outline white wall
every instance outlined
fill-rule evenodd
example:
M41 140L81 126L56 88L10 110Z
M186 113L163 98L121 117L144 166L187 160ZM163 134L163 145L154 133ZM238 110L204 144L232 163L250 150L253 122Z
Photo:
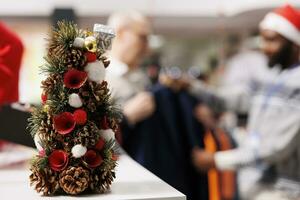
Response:
M73 7L80 16L91 16L106 15L118 10L130 10L135 9L146 13L150 15L159 16L210 16L227 15L229 16L250 10L273 7L284 4L286 2L299 6L300 6L300 0L219 0L104 0L29 0L0 0L0 15L5 16L13 15L14 16L48 16L54 7Z

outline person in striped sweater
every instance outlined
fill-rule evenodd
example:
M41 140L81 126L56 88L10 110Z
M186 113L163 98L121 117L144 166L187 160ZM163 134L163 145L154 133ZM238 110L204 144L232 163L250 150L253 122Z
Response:
M202 171L206 171L216 167L219 170L237 170L240 168L251 165L257 166L261 164L274 165L278 179L282 177L300 182L300 80L300 62L299 58L300 52L300 11L290 5L286 5L267 14L260 24L260 28L262 40L262 50L267 55L271 72L266 76L257 79L255 85L252 89L253 100L247 127L248 134L247 139L244 144L235 149L213 153L208 152L198 148L193 151L193 161L195 166ZM252 195L250 199L254 199L267 191L272 191L268 194L275 195L274 182L266 186L261 185ZM279 194L275 199L282 199L282 194Z

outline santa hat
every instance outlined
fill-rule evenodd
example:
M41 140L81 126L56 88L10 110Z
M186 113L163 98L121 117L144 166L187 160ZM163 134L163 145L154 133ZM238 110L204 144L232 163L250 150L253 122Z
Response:
M19 101L19 74L24 47L23 46L21 39L0 21L0 79L0 106L11 103Z
M263 29L275 31L283 36L287 39L291 41L300 46L300 11L296 10L293 6L287 5L286 6L279 8L278 8L271 12L266 15L260 24L260 29L265 30Z

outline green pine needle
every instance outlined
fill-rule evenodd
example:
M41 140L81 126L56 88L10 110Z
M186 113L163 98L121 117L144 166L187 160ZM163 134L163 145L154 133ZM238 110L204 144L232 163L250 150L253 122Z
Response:
M46 74L48 75L53 73L54 74L62 74L66 71L66 67L63 64L61 60L58 56L47 56L49 57L44 57L47 63L41 66L40 65L40 70L42 74Z
M28 128L33 139L38 130L42 121L46 120L47 118L47 113L43 111L41 106L37 107L34 107L33 110L31 117L29 117L28 122L27 130Z
M77 27L77 25L72 22L68 22L64 20L62 21L60 21L57 23L58 27L53 30L49 42L49 49L55 48L57 47L61 47L66 50L67 49L71 47L74 40L77 37L83 36L83 33Z
M46 167L47 167L48 162L48 158L46 157L37 156L33 157L31 161L31 165L38 168L38 169L42 169Z

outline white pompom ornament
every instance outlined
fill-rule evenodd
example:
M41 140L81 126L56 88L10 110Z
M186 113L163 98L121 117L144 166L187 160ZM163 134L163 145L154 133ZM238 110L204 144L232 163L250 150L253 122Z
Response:
M115 140L115 134L112 129L105 129L100 130L100 136L107 142L111 140Z
M69 102L69 105L75 108L78 108L82 106L82 101L79 95L75 93L72 93L69 97L68 104Z
M84 38L76 37L73 43L73 47L79 48L83 48L85 44L85 39Z
M42 151L43 149L41 140L38 134L35 134L34 138L34 142L36 147L38 151Z
M87 148L80 144L76 144L78 145L73 146L71 150L73 157L78 158L82 157L87 152Z
M105 67L102 61L97 61L89 63L88 63L84 70L86 71L88 75L88 79L92 81L94 81L100 83L105 79Z

